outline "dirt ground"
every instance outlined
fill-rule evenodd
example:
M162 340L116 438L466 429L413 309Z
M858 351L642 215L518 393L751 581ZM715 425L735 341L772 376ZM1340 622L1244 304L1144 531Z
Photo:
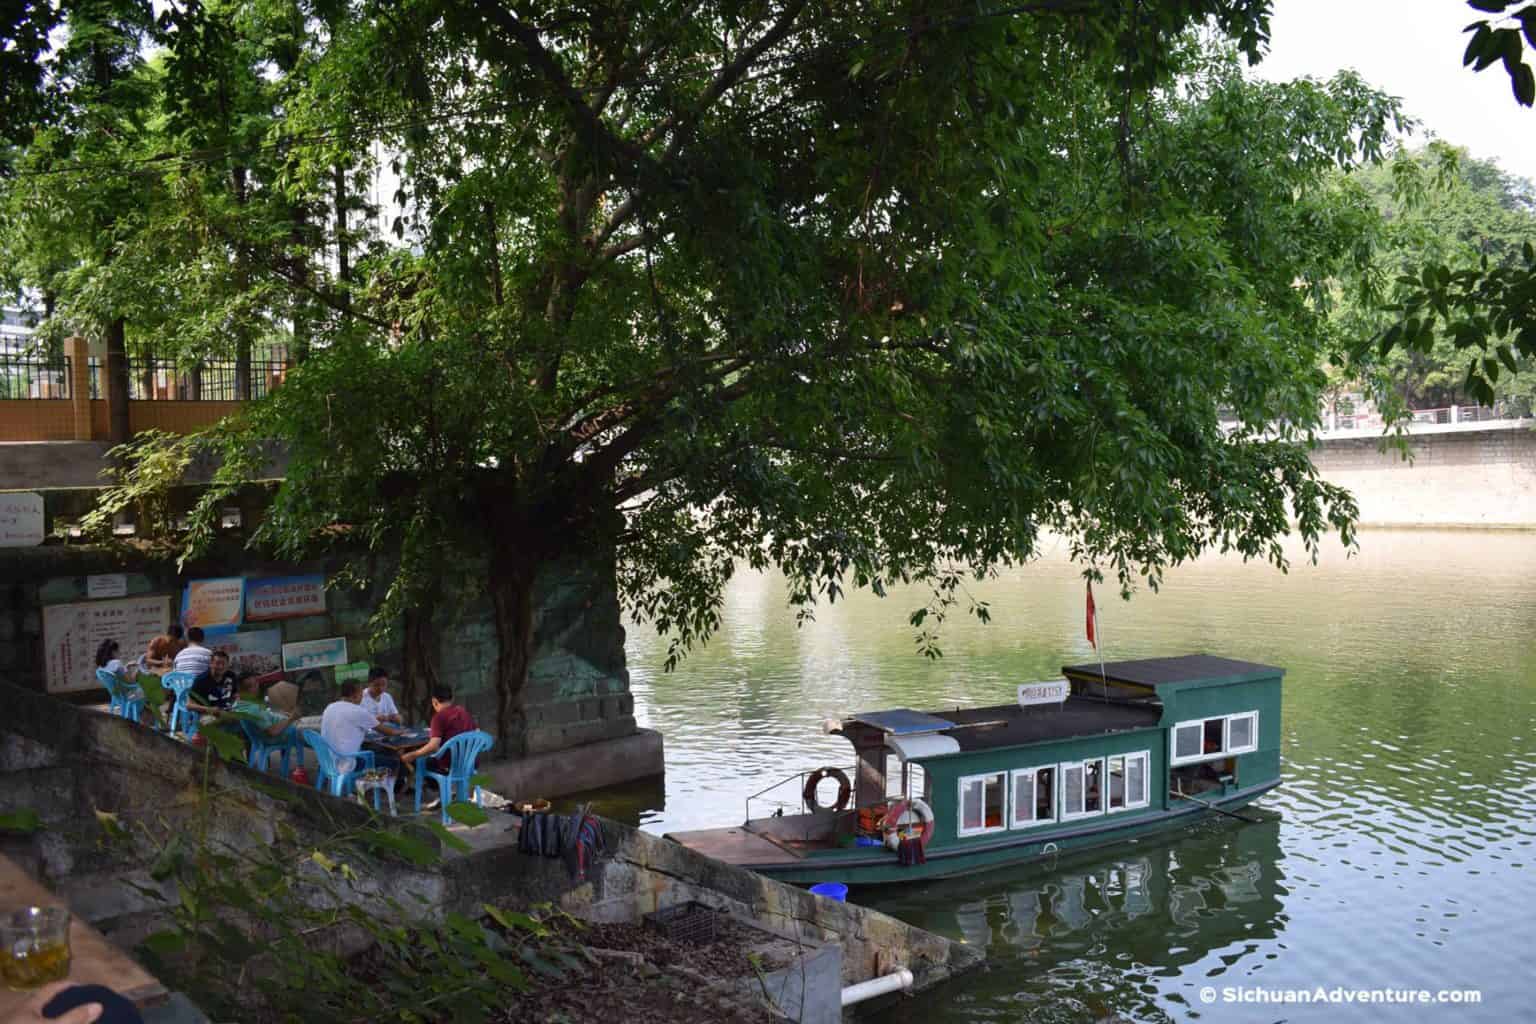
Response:
M625 1024L675 1024L681 1022L744 1024L769 1024L780 1019L759 1005L747 1004L725 992L723 986L743 977L753 977L755 967L742 947L752 941L753 933L722 919L715 941L698 945L674 942L656 932L631 924L588 925L571 936L586 946L598 962L587 967L585 976L555 979L529 972L530 989L512 997L499 1021L508 1024L583 1024L608 1020ZM759 961L757 967L767 972L780 965Z

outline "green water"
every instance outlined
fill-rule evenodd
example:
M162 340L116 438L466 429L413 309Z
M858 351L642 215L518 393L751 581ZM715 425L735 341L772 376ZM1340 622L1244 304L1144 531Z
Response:
M1126 1021L1536 1020L1536 669L1536 534L1408 531L1366 533L1353 559L1331 548L1317 565L1297 564L1289 574L1216 556L1171 572L1160 594L1141 591L1127 604L1100 589L1100 631L1110 659L1204 651L1285 666L1284 785L1258 804L1261 825L1214 819L1167 837L1059 863L868 896L870 905L988 951L991 970L897 1005L883 1016L891 1021ZM779 579L744 573L729 588L721 633L670 675L659 671L665 648L646 628L631 629L628 647L638 716L666 736L666 793L632 793L644 828L655 832L740 822L746 797L802 768L849 760L846 742L820 733L822 719L888 705L927 708L1011 700L1015 683L1048 677L1093 655L1083 636L1083 583L1060 548L975 590L993 609L991 626L957 613L945 626L943 660L917 657L906 616L919 597L857 595L797 629ZM1282 1005L1230 1002L1222 989L1310 990L1323 989L1477 989L1479 1005Z

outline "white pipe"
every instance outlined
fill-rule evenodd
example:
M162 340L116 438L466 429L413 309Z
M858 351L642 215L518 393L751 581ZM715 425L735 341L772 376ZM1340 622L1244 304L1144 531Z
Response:
M885 994L910 988L915 980L910 969L903 968L895 972L846 987L841 990L841 1005L845 1007Z

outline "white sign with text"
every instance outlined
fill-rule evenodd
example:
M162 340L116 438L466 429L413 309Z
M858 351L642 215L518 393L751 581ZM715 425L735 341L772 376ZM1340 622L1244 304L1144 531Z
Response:
M1066 679L1022 684L1017 687L1019 706L1024 707L1045 704L1060 703L1066 700L1070 693L1070 685Z
M44 539L44 502L41 494L26 492L0 493L0 547L27 547L40 545Z

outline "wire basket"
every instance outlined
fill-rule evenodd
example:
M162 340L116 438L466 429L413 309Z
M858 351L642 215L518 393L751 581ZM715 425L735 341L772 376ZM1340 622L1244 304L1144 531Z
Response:
M696 945L711 942L716 938L719 912L705 904L695 901L686 901L643 915L644 926L659 933L671 941Z

